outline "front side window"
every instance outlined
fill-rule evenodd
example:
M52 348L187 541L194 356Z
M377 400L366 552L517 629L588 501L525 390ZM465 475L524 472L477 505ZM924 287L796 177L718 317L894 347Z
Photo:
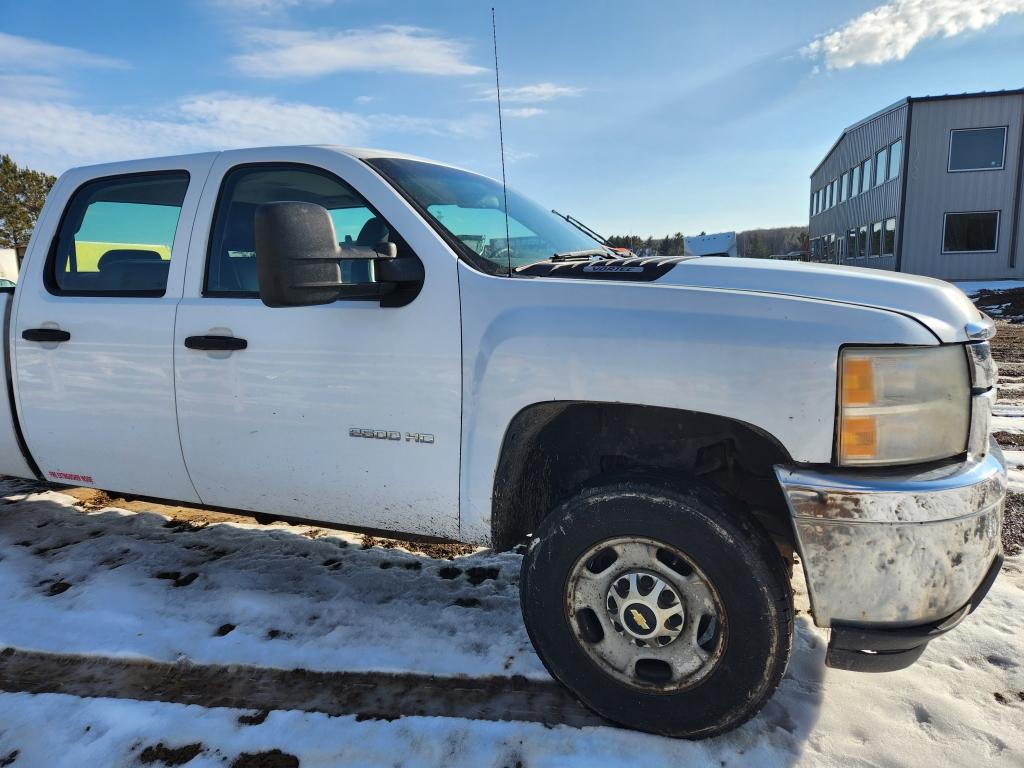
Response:
M861 167L859 165L852 169L851 182L851 190L850 197L857 196L860 192Z
M76 191L69 202L50 253L45 273L47 288L54 294L95 295L161 296L165 293L174 237L190 177L185 170L115 177L88 182Z
M887 148L884 148L878 152L875 159L875 186L880 185L886 181L888 165L887 158Z
M326 171L308 166L280 164L238 166L224 176L210 240L204 290L205 295L252 297L259 295L255 251L255 213L260 204L279 201L311 202L328 209L339 245L375 246L387 242L397 243L400 255L409 255L408 246L352 187ZM373 282L373 266L371 260L341 260L342 279L344 283Z
M997 250L999 221L999 211L946 213L944 219L943 253L993 252Z
M882 247L881 256L893 256L895 248L895 234L896 222L895 218L888 218L884 223L882 234Z
M511 190L507 190L507 218L504 193L501 183L477 174L427 162L394 158L379 158L366 161L414 202L433 224L441 230L466 259L482 270L495 274L509 274L519 267L549 258L556 254L605 250L602 246L550 210Z
M901 167L902 155L902 141L898 140L889 147L889 157L888 178L891 179L899 175Z
M857 253L859 258L864 258L869 255L867 251L868 241L868 229L866 225L859 226L858 235L858 249Z
M1006 135L1007 128L1003 127L965 129L955 129L951 131L948 164L948 171L998 170L1003 168L1004 162Z

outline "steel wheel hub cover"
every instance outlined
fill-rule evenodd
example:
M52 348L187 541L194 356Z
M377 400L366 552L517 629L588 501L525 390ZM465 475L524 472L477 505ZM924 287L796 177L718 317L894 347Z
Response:
M682 629L685 617L684 610L674 590L663 580L655 574L641 571L634 571L623 575L614 582L607 595L607 608L616 631L627 633L639 644L655 647L667 645L678 637Z

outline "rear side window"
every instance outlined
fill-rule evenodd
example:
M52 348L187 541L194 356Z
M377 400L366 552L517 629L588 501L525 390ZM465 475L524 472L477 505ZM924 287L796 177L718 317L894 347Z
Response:
M51 293L68 295L125 296L161 296L165 293L174 237L189 182L188 172L173 171L98 179L84 184L73 195L64 214L58 234L52 246L45 275L47 287Z
M340 245L374 246L388 242L396 243L400 256L410 253L407 245L383 218L379 216L353 188L328 172L310 166L271 164L236 167L227 173L222 184L211 234L204 287L204 296L258 297L258 283L255 253L255 213L260 204L281 201L313 202L328 210ZM341 260L342 278L345 283L373 283L373 263L368 260Z

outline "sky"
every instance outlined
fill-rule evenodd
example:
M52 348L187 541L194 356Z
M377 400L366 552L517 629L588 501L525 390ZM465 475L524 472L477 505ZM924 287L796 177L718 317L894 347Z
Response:
M54 173L96 162L247 146L324 143L377 147L430 157L500 178L491 21L492 3L496 11L508 184L547 205L572 214L603 234L662 235L807 224L810 173L846 126L903 97L1024 87L1024 0L895 0L891 2L655 2L651 1L417 0L181 0L175 4L114 0L0 0L0 149L21 164Z

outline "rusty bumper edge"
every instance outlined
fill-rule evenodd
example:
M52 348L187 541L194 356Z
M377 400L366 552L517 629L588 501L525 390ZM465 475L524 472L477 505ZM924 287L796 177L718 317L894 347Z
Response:
M965 605L983 581L1000 552L1000 532L1006 487L1006 472L1001 451L993 440L987 455L935 468L866 472L780 466L775 468L792 516L816 625L829 628L834 623L868 628L896 629L943 621Z
M980 605L997 577L1003 563L1003 557L1000 553L996 558L982 582L967 604L943 620L913 627L897 629L873 629L847 625L833 624L826 657L826 665L833 668L864 672L887 672L902 669L914 663L924 651L928 643L952 630Z

